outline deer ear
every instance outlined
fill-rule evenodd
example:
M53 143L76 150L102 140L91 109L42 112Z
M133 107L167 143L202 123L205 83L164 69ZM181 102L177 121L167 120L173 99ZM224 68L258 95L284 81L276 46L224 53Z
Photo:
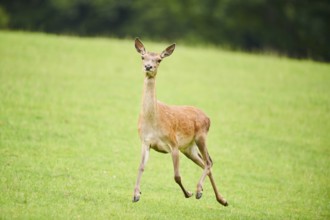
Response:
M161 53L161 57L164 58L171 55L173 52L175 48L176 44L173 44L169 46Z
M139 39L140 38L136 38L135 41L135 47L138 53L141 53L139 54L144 55L146 52L145 48L143 44Z

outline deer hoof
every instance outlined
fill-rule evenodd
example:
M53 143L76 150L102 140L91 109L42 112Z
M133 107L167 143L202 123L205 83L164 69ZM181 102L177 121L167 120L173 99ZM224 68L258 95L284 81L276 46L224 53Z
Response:
M229 205L227 201L223 199L221 201L219 198L218 202L224 206L228 206Z
M196 195L196 199L200 199L202 196L202 192L197 192Z
M185 194L185 198L189 198L193 196L193 193L192 193L188 191L186 195Z
M134 196L132 202L138 202L140 198L140 196Z

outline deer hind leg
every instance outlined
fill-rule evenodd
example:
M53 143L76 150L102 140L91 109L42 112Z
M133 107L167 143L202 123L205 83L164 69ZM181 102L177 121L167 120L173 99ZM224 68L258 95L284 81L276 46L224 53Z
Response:
M204 162L202 157L199 152L197 145L196 146L195 141L191 146L183 150L182 152L185 156L191 160L197 165L203 169L205 168Z
M188 198L192 196L193 194L185 189L183 185L182 186L181 178L179 170L179 152L177 148L174 148L172 151L172 157L174 169L174 176L175 182L179 185L183 192L185 197Z
M216 186L211 170L213 163L210 157L206 147L206 137L203 135L197 138L196 139L196 144L202 156L204 163L204 168L203 173L197 185L196 196L197 199L200 199L202 196L203 184L206 177L207 176L209 176L217 201L221 204L225 206L229 205L228 204L227 202L219 192Z

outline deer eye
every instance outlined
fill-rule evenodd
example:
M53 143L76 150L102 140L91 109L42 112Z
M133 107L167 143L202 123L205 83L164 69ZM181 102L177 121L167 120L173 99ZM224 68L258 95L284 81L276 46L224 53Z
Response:
M157 63L159 63L163 60L159 59L158 58Z
M144 57L141 57L142 60L144 60Z

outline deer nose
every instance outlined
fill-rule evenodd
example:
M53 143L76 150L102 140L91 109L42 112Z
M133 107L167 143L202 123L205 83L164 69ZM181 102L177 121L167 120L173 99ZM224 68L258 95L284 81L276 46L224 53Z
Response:
M148 71L152 69L152 66L150 65L145 65L145 69Z

